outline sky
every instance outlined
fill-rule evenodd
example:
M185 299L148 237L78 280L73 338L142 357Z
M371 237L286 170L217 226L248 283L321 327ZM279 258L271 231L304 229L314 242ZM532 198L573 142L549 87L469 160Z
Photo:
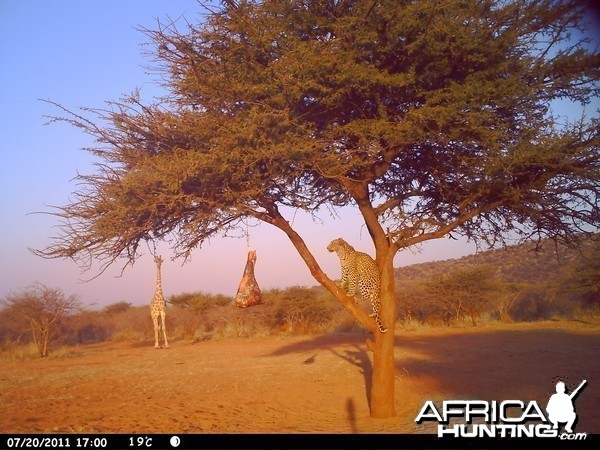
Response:
M77 187L73 179L79 173L93 173L93 157L80 149L92 145L91 137L64 123L46 125L46 115L59 115L57 108L41 100L52 100L74 110L80 107L103 107L105 101L116 100L140 88L144 99L162 95L156 76L147 72L153 61L146 55L148 39L138 28L156 29L157 22L186 19L191 22L199 21L201 10L196 0L0 0L0 263L0 299L37 282L79 297L83 304L94 309L120 301L127 301L135 305L149 304L155 289L155 266L151 252L145 250L137 263L123 271L120 263L89 282L98 272L84 272L72 260L47 260L31 254L30 248L42 249L51 243L58 220L50 215L37 213L51 210L50 205L67 205ZM248 250L257 250L256 279L263 290L298 285L313 286L316 282L286 236L277 228L264 224L249 230L250 240L217 236L193 252L191 261L171 260L172 254L166 245L158 249L165 259L161 268L164 296L197 291L235 295L242 275ZM339 259L325 248L332 239L342 237L358 250L374 254L372 243L356 209L346 208L334 219L325 211L317 222L300 213L289 217L326 273L334 280L340 276ZM477 251L473 243L446 239L427 242L420 247L401 251L395 259L395 266L460 257Z

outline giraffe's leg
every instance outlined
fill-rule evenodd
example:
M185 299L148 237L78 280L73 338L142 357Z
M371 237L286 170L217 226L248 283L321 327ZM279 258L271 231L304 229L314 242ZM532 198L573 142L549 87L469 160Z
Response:
M169 346L166 333L165 319L166 315L164 311L162 311L160 315L161 315L162 328L165 345L165 349L168 349L169 347Z
M159 329L158 317L153 314L152 317L154 327L155 341L155 348L158 349L160 348L159 341L159 332L158 327Z

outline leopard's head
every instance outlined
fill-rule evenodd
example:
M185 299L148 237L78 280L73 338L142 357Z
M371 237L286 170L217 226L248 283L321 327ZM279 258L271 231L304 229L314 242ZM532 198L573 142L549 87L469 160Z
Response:
M351 249L351 247L346 241L341 238L336 238L338 239L333 240L328 244L327 249L330 252L336 252L339 250Z

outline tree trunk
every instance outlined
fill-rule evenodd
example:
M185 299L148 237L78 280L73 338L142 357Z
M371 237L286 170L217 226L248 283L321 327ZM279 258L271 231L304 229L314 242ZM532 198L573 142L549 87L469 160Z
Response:
M395 292L393 267L394 249L387 245L387 239L383 235L383 243L380 247L381 261L377 261L381 276L380 299L381 303L380 314L383 325L389 329L386 333L381 333L376 325L375 320L371 318L357 305L352 297L348 295L324 274L303 240L283 217L279 216L269 222L285 232L307 265L313 277L336 297L348 312L366 329L372 332L374 336L374 342L367 339L367 346L373 353L370 399L371 417L386 418L395 416L395 397L394 390L395 375L394 352L394 327L396 315Z
M377 329L374 333L374 342L368 340L367 344L373 353L371 397L370 408L372 417L379 418L387 418L395 416L395 369L394 346L395 342L394 327L396 316L396 309L393 264L393 254L389 254L381 268L381 283L380 296L381 306L380 315L384 326L389 330L385 333L381 333Z
M45 357L43 345L44 340L43 333L43 328L37 324L37 322L32 319L30 320L31 332L33 341L37 348L38 352L42 358Z
M472 323L473 326L477 326L477 320L478 314L476 312L472 312L471 311L470 316Z
M50 330L44 329L42 333L41 340L42 344L41 357L48 357L48 348L50 336L49 335L49 331Z
M237 292L235 300L235 305L241 308L245 308L256 305L263 304L264 302L260 288L255 278L254 272L254 268L256 260L256 251L249 251L247 261L242 279Z

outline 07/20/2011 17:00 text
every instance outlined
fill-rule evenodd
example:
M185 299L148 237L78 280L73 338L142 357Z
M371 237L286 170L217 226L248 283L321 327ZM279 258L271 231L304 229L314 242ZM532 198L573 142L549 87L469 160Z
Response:
M62 436L12 436L5 439L6 448L80 448L101 449L112 448L112 444L107 437L92 436L86 437ZM145 436L129 436L126 441L126 445L131 448L151 448L153 444L153 437ZM125 444L124 440L119 439L121 445Z

